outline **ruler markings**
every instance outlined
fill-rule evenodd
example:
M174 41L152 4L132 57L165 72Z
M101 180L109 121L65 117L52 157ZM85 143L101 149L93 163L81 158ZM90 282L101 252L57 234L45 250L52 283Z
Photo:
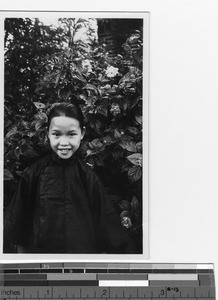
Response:
M21 269L17 270L9 269L2 269L0 273L64 273L112 273L116 273L120 274L125 273L134 273L163 274L175 274L186 274L188 273L193 274L191 273L196 274L196 273L197 272L192 269L188 270L182 270L184 271L173 269L175 270L165 270L163 269L158 272L158 270L142 269L131 269L127 270L125 269L121 270L111 269L108 270L104 269L94 270L96 269L74 269L66 268L64 269ZM199 274L213 274L213 270L207 270L203 269L198 271Z
M2 277L0 275L0 278L4 278L2 279L6 281L14 280L12 281L17 280L28 280L26 281L31 280L47 280L47 275L45 274L17 274L19 275L15 274L7 274Z
M73 269L67 268L69 269L64 269L64 273L84 273L84 269Z
M40 269L19 269L20 273L29 273L27 274L34 273L40 273Z
M62 269L42 269L38 271L41 273L62 273Z
M199 286L199 282L195 281L177 281L179 282L173 281L167 281L169 282L163 281L149 281L149 285L150 287L161 286L168 286L166 287L172 286L176 286L178 288L186 286L184 287L186 287L190 286L195 287Z
M130 273L130 269L108 269L108 273L120 273L118 274L126 273Z
M132 269L131 268L130 273L136 273L134 274L139 273L148 273L146 274L152 273L152 270L148 269Z
M107 269L86 269L86 273L107 273Z
M81 263L46 263L40 264L34 263L12 264L14 263L10 264L1 264L1 268L17 269L18 268L57 268L72 268L72 266L78 268L94 268L92 269L99 268L104 268L108 269L112 268L129 269L139 268L148 269L154 269L152 270L159 269L157 270L166 269L180 269L184 270L188 269L203 270L201 269L209 270L209 269L213 270L213 264L158 264L152 264L134 263L130 264L120 263L109 263L111 264L103 263L85 263L87 264Z
M203 273L213 273L213 270L209 269L208 270L204 269L200 269L196 271L198 272L196 273L200 273L198 274Z
M64 269L21 269L17 270L9 269L2 269L1 268L0 273L120 273L118 274L127 273L155 273L153 274L159 273L157 274L166 273L172 274L175 273L181 274L183 273L187 274L188 273L192 273L196 274L196 271L192 270L193 269L188 270L184 270L182 271L178 269L179 270L167 270L163 269L158 272L158 270L142 269L133 269L125 270L127 269L120 270L112 269L108 270L104 269L85 269L87 270L81 269L74 269L66 268ZM198 274L199 273L202 274L213 273L213 271L211 270L207 270L209 271L202 269L204 270L199 270Z
M5 270L1 270L1 273L7 273L5 274L10 273L19 273L19 270L7 269L9 270L5 269L7 270L3 269Z
M47 277L48 280L84 280L84 281L88 280L92 280L96 281L96 274L86 274L70 273L67 273L63 274L48 274Z
M148 280L164 280L169 281L173 280L180 281L178 280L189 281L197 281L198 279L198 278L197 274L148 274Z
M81 269L82 265L77 263L76 267L73 263L68 265L68 271L65 273L64 264L41 264L42 269L38 269L31 265L26 270L23 264L18 266L23 268L16 270L15 264L11 265L11 270L9 267L5 270L3 264L1 272L6 270L6 274L1 278L5 281L1 283L4 288L1 292L2 299L21 299L22 295L26 299L54 299L58 297L62 299L113 299L123 298L132 300L137 299L157 299L161 298L180 299L215 299L215 284L212 266L207 264L208 270L205 265L198 264L198 269L194 269L187 263L183 271L180 264L178 269L173 269L171 264L168 269L166 265L153 265L154 269L150 268L148 264L133 264L134 269L130 269L122 268L122 264L109 264L110 268L104 271L105 264L100 267L96 262L96 268L91 265L89 270L89 264L82 264L85 269ZM33 288L38 289L37 294L30 294L23 292L28 290L28 288ZM149 285L142 287L135 286L137 281L141 286L140 279L143 284L147 281ZM53 294L53 287L58 291L61 287L64 293ZM78 288L78 285L82 285L78 295L72 289ZM94 276L92 281L82 276L89 275ZM25 288L18 296L19 288L25 286ZM42 280L40 275L47 276L47 279ZM79 275L81 280L77 280L76 275ZM4 290L10 294L3 294ZM106 291L106 294L102 295L102 291ZM133 287L129 286L132 281ZM102 282L106 285L101 287ZM115 265L119 267L116 271ZM190 280L196 278L199 280ZM24 273L28 269L28 273ZM103 273L107 271L107 275ZM186 280L183 279L187 275ZM156 269L159 266L160 270ZM146 266L146 269L141 268ZM97 273L98 269L100 274ZM71 292L67 292L71 289ZM27 280L28 275L30 276Z
M166 274L170 273L168 274L183 274L183 273L187 274L191 273L190 274L194 273L192 274L196 274L196 270L192 269L184 269L186 270L178 269L159 269L161 270L154 269L156 270L151 270L153 271L149 273L157 274L156 273L160 274L164 273L163 274L167 273Z
M119 274L121 275L115 274L98 274L96 279L99 280L148 280L148 276L147 274L143 275L138 274L132 275L134 274Z
M209 270L209 269L213 270L213 264L197 264L197 269L205 269Z

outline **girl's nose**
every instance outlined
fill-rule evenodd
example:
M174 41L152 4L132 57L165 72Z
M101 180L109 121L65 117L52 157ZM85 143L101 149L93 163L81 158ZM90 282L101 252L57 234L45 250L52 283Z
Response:
M59 142L61 146L62 144L64 146L69 144L68 138L66 137L61 137Z

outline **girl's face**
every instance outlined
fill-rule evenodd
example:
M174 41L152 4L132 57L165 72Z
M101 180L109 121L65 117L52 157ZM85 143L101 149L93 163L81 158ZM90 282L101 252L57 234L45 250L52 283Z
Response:
M81 129L80 124L78 120L74 118L63 116L56 116L58 117L53 117L50 124L48 132L48 136L52 150L60 157L63 159L67 159L71 157L77 150L79 148L80 144L85 132L85 128Z

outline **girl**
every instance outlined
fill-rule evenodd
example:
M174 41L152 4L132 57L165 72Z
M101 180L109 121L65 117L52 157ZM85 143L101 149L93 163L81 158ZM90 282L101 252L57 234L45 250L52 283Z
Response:
M120 223L120 219L115 210L99 179L91 169L77 157L77 151L84 136L85 130L83 116L80 108L73 104L67 103L54 104L48 115L48 138L53 153L41 159L25 170L21 179L18 190L12 202L12 206L10 210L10 218L13 222L12 238L17 247L19 253L126 253L126 249L128 242L123 228Z

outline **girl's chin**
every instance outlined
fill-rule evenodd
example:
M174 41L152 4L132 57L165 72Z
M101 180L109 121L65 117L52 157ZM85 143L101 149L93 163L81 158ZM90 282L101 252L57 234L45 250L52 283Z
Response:
M57 151L58 156L62 158L62 159L66 159L70 158L73 154L73 152L71 151Z

